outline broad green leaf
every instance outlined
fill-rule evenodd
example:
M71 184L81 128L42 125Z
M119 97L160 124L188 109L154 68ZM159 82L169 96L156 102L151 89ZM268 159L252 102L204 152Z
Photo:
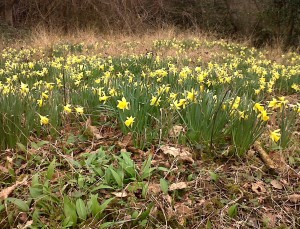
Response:
M208 220L206 224L206 229L212 229L212 224L210 220Z
M158 167L157 169L164 172L169 172L170 169L163 167Z
M36 150L38 150L40 148L35 142L31 142L31 147Z
M168 193L169 184L168 183L164 178L161 178L160 181L160 186L162 191L166 194Z
M146 198L148 192L148 188L149 186L147 182L143 187L142 190L142 197L145 198Z
M29 207L27 203L24 201L20 199L14 198L7 198L7 202L8 201L16 205L20 210L24 212L28 212L29 211Z
M27 152L27 150L26 146L21 143L17 143L17 146L19 150L23 152Z
M104 184L100 185L91 190L91 192L94 192L101 189L114 189L114 188L108 185L102 185Z
M40 213L39 209L35 209L32 215L32 218L34 222L35 223L40 221Z
M238 212L238 206L239 205L236 204L232 205L230 208L229 206L228 212L228 216L232 218L236 216Z
M40 187L29 187L30 195L32 198L37 198L42 196L43 194L44 196L42 186L41 184Z
M84 201L81 199L77 199L76 202L76 211L78 215L81 220L86 220L87 216L87 211Z
M107 207L112 200L114 200L114 198L112 198L105 200L100 206L100 214L102 214L102 213Z
M149 169L151 166L152 156L150 155L147 159L142 165L142 166L141 170L143 174L144 170L149 170Z
M66 216L65 222L72 225L73 226L75 226L77 222L77 217L76 208L75 204L71 202L71 200L67 197L65 195L64 200L64 210L65 218ZM70 220L67 220L68 219Z
M100 205L98 201L98 194L92 195L94 194L92 194L89 201L90 209L93 216L98 218L99 219L100 217L100 213L99 215L100 209Z
M141 170L142 175L142 179L150 178L148 177L150 176L152 172L155 168L151 168L151 166L152 156L150 155L147 160L143 163Z
M114 169L110 167L110 170L114 178L118 185L119 186L123 186L122 178L121 177Z
M47 144L50 142L48 141L42 141L44 140L37 142L37 146L42 147L42 146Z
M80 175L79 176L77 182L79 187L82 188L83 188L85 183L85 179L84 176Z
M132 214L131 218L134 219L136 219L138 217L139 213L138 211L134 211Z
M31 185L33 187L41 185L39 181L39 174L37 173L33 175Z
M219 180L219 176L215 173L213 172L209 172L210 176L212 181L217 182Z
M5 206L1 204L0 205L0 214L5 208Z
M99 228L99 229L103 229L111 227L115 225L115 223L113 222L106 222L102 224L101 224Z
M146 210L142 213L140 215L137 219L139 221L141 221L147 218L148 217L150 213L152 208L153 208L154 204L155 203L150 203Z
M54 157L53 161L49 164L47 171L47 175L46 176L48 180L51 180L54 174L56 165L56 160Z

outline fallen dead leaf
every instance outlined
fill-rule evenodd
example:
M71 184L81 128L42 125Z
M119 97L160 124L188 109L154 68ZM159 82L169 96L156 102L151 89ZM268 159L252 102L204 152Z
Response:
M86 122L85 124L86 126L85 134L87 134L89 136L94 137L98 140L103 138L103 137L100 132L96 126L92 126L91 123L91 118L89 117Z
M182 203L179 203L174 206L176 214L178 217L178 221L181 226L184 226L186 223L186 221L191 213L192 213L192 209L187 206L186 205Z
M33 220L28 220L30 221L27 221L25 225L23 225L25 226L21 228L24 229L30 228L33 223Z
M283 185L281 184L282 183L277 180L273 180L272 179L271 184L275 189L282 189L283 187Z
M193 210L191 210L193 209L189 207L182 203L176 203L174 207L176 211L179 215L186 215L184 216L191 214Z
M178 183L174 183L170 185L169 190L171 191L180 189L184 189L188 187L186 186L188 186L186 182L180 182Z
M300 202L300 194L293 194L288 196L288 200L293 203L297 203Z
M172 197L169 195L165 195L163 196L164 198L168 203L169 204L171 205L172 203Z
M185 132L185 130L183 126L179 125L176 125L172 127L169 132L169 137L174 138L179 137L180 134L184 132Z
M131 133L128 133L127 135L123 137L122 141L118 141L117 144L120 148L124 148L124 149L129 146L133 146L133 138Z
M175 211L174 211L172 207L167 207L166 210L167 219L172 219L170 218L176 217Z
M154 193L152 194L157 194L161 192L161 189L160 184L152 183L150 184L149 184L148 188L149 192Z
M182 160L182 161L186 161L192 163L194 163L194 160L192 158L192 154L185 149L181 149L165 145L167 146L163 146L160 148L164 154L167 154L172 156L176 158L176 157Z
M260 195L266 192L266 190L264 186L264 183L261 181L259 181L255 183L252 183L252 191L253 191L259 195Z
M127 192L125 191L121 191L123 192L112 192L112 194L119 198L123 198L128 196Z
M264 214L263 215L263 221L265 221L267 225L268 228L272 228L276 226L276 220L277 216L271 213L266 213Z
M9 170L7 168L0 165L0 172L5 173L9 173Z
M27 176L25 177L24 177L22 181L18 181L13 185L7 188L3 189L0 193L0 201L1 199L4 200L8 198L8 197L18 186L27 184L27 182L28 176Z

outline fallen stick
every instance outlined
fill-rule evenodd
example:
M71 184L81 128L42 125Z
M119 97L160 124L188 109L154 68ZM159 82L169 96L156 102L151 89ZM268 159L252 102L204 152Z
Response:
M260 142L257 141L255 142L253 147L256 152L258 152L259 156L266 166L267 168L277 172L278 170L278 169L276 165L273 160L272 160L268 154L262 147L260 143Z

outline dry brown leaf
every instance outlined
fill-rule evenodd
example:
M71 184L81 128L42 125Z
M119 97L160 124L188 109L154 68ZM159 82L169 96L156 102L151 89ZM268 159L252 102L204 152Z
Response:
M85 134L87 134L89 136L94 137L98 140L103 138L103 137L100 132L96 126L92 126L91 123L91 118L89 117L86 122L85 124L86 126Z
M9 170L7 168L0 165L0 173L9 173Z
M173 156L176 157L180 155L180 149L170 146L162 146L160 149L162 150L164 154L168 154Z
M122 141L118 141L117 143L120 148L125 148L129 146L133 146L133 138L131 133L128 133L127 135L123 137Z
M300 202L300 194L293 194L288 196L288 200L293 203L297 203Z
M121 191L123 192L112 192L112 194L119 198L123 198L128 196L127 192L125 191Z
M174 183L170 185L169 190L171 191L180 189L184 189L188 187L186 186L188 186L186 182L180 182L178 183Z
M186 215L184 216L191 214L193 210L191 210L193 209L189 207L182 203L176 203L174 207L176 211L179 215Z
M157 194L161 192L161 189L160 184L152 183L150 184L149 184L148 188L149 192L154 193L152 194Z
M166 194L166 195L163 196L164 198L168 203L169 204L171 205L172 203L172 197L171 196Z
M179 203L174 206L176 214L178 217L178 221L180 225L184 226L186 223L187 218L188 218L190 214L191 216L192 210L192 209L187 206L186 205L182 203Z
M275 189L282 189L283 187L283 185L281 184L282 183L277 180L273 180L272 179L271 184Z
M177 157L182 160L185 161L192 163L194 163L194 160L192 158L192 154L185 149L181 149L170 146L165 145L160 148L164 154L166 154L170 155L174 157Z
M172 127L169 132L169 137L174 138L179 137L180 134L184 132L185 132L185 130L183 126L179 125L176 125Z
M264 186L264 183L261 181L259 181L255 183L252 183L252 190L259 195L260 195L266 192L266 190Z
M21 185L25 185L27 182L28 176L24 177L22 181L18 181L13 185L7 188L3 189L0 193L0 201L1 199L3 200L7 199L10 194L19 186Z
M172 207L167 207L166 210L167 219L172 219L170 218L176 217L175 211L174 211Z
M30 227L31 227L32 223L33 225L33 220L28 220L30 221L27 221L25 225L24 224L24 228L23 226L22 229L26 229Z
M277 216L271 213L267 213L263 214L263 219L267 224L268 228L272 228L276 226L276 220Z

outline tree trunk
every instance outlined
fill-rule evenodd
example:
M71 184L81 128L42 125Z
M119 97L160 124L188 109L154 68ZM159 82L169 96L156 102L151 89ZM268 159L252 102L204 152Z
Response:
M4 5L4 9L5 21L8 25L12 26L14 25L13 20L13 7L16 1L14 0L5 0Z

